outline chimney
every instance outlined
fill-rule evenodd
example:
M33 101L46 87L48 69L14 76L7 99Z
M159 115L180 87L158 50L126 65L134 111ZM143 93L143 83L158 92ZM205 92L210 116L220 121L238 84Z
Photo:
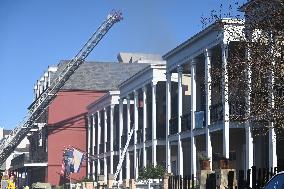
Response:
M42 76L40 80L40 94L42 94L44 90L44 77Z
M41 81L37 80L37 97L41 96L40 95L40 82Z
M36 83L34 86L34 95L36 100L38 96L37 90L38 92L38 87Z
M44 90L48 88L48 74L49 76L48 72L45 72L44 75Z

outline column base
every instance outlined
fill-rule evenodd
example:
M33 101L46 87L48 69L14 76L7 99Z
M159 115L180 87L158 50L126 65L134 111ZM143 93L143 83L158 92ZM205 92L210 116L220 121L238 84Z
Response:
M236 170L234 169L218 169L216 170L215 170L217 181L216 179L216 183L217 189L224 189L228 188L229 181L228 178L229 172L234 172L232 173L234 178L233 180L233 183L231 183L234 188L237 186L236 174Z

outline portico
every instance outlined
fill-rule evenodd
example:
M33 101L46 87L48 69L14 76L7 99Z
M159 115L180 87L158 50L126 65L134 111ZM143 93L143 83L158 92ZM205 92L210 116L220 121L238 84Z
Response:
M166 142L168 151L167 156L167 163L168 171L181 176L196 174L199 169L199 155L203 154L211 160L211 169L217 168L217 161L220 157L232 160L232 167L236 167L236 164L241 164L244 158L245 140L241 140L239 145L235 145L237 137L244 138L244 124L237 123L230 119L230 115L236 113L231 111L233 105L229 98L229 80L227 66L228 62L229 50L234 42L240 40L231 34L230 28L243 28L243 24L240 20L224 19L218 23L212 24L196 35L172 50L162 57L167 61L167 80L166 84L167 104L167 120L169 124L167 125L168 135ZM173 73L177 74L178 84L172 84L170 77ZM239 168L244 168L244 165L240 165ZM189 157L190 161L186 161Z

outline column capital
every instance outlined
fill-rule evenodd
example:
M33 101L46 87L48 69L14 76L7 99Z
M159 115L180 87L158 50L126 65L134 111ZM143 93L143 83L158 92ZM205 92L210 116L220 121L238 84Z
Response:
M183 73L183 67L179 65L177 68L177 72L179 73Z
M147 86L145 84L142 88L143 92L146 92L147 90Z
M152 81L151 84L153 86L157 85L158 81Z
M126 98L128 102L130 99L130 95L128 94Z
M224 50L226 50L228 47L228 43L227 42L223 42L219 45L221 45L221 49Z
M111 110L112 109L115 107L115 104L112 104L109 106Z
M211 57L212 56L212 52L211 49L205 49L204 54L205 57Z
M137 96L138 96L138 91L136 90L133 91L134 97Z
M165 76L166 74L166 78L171 76L173 74L169 71L166 71Z

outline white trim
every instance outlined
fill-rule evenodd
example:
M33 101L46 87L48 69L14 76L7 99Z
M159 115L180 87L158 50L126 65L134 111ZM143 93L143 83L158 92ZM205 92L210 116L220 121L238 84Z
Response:
M25 162L24 167L47 167L48 165L48 163L26 163Z

